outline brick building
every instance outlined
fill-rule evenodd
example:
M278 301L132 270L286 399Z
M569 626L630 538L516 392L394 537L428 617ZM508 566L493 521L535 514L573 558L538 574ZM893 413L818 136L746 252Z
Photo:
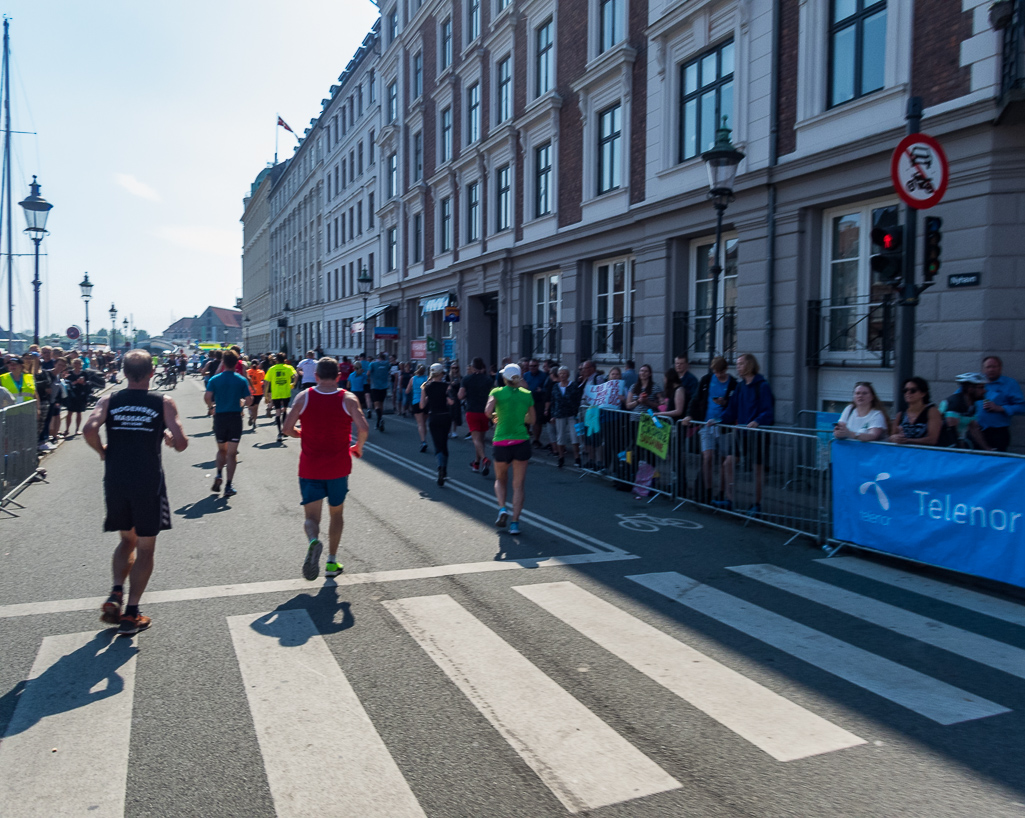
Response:
M951 183L941 204L929 213L944 218L943 271L918 307L916 370L945 394L955 373L978 368L980 352L1003 354L1010 374L1025 377L1013 361L1025 347L1021 321L1025 195L1022 2L1014 2L1010 19L990 19L989 3L978 0L690 0L600 0L560 5L553 0L408 0L381 3L381 18L345 71L271 193L273 315L282 315L286 299L304 340L322 339L327 352L351 353L364 306L355 282L365 265L373 281L368 307L377 326L397 327L398 339L376 343L408 359L412 341L433 338L459 358L548 355L572 364L589 356L605 367L629 357L663 371L680 350L707 361L715 223L701 157L724 119L745 157L725 220L714 346L732 358L739 349L756 353L776 389L781 421L798 421L798 410L830 408L848 399L854 380L873 380L884 400L893 400L893 313L889 288L872 279L870 229L904 220L889 175L890 155L904 132L908 97L924 98L922 130L941 140L951 163ZM948 288L946 275L980 271L980 287ZM441 321L447 305L461 308L458 324ZM302 197L304 217L295 219L296 196Z

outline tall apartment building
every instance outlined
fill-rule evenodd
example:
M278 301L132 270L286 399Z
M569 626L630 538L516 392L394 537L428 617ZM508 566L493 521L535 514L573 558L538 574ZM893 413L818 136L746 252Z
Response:
M977 368L983 351L1012 356L1025 349L1022 216L1025 211L1023 0L1014 0L1005 19L980 0L602 0L560 5L553 0L405 0L384 3L367 52L344 75L370 80L376 164L316 211L333 222L375 192L374 227L346 247L332 243L329 267L340 274L324 308L342 320L363 307L340 272L376 251L371 309L383 308L377 323L399 331L387 348L408 359L428 336L439 344L429 357L548 355L572 364L589 357L605 367L630 357L662 371L680 351L707 362L712 307L715 213L707 198L707 173L701 157L724 122L744 156L725 222L713 347L733 358L740 349L757 354L776 388L779 418L795 422L799 410L830 408L847 399L855 380L873 380L883 399L892 401L894 305L890 289L872 277L870 228L904 220L888 169L892 151L903 135L908 97L924 98L922 129L941 141L951 162L951 181L943 202L929 213L944 218L943 271L918 304L916 370L943 390L955 373ZM292 161L307 153L352 94L337 90ZM330 165L343 164L370 125L336 136ZM981 272L977 288L949 288L947 275ZM449 305L460 307L458 324L441 320Z
M244 310L243 327L244 343L248 349L262 351L277 348L279 339L276 323L271 316L270 191L284 168L284 164L270 165L258 174L251 187L250 195L244 199L242 272L243 276L243 300Z

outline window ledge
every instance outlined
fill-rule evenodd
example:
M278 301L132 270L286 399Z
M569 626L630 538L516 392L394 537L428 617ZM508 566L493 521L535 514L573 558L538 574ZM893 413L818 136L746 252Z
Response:
M813 127L827 121L842 117L847 113L853 113L893 99L903 97L907 91L907 85L901 84L887 89L883 89L825 110L795 123L795 130Z
M584 91L603 80L618 69L622 69L634 63L637 57L637 50L631 47L624 41L601 54L589 61L583 74L570 88L575 92Z

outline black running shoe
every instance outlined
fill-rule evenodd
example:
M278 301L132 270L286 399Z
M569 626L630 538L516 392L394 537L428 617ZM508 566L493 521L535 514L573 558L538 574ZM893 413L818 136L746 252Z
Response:
M152 619L140 613L134 616L123 614L120 619L120 623L117 633L118 636L131 636L149 628L152 623Z
M115 625L119 625L121 621L122 611L123 595L123 591L112 591L109 597L102 605L101 621L108 624Z
M219 475L215 479L211 488L211 493L219 493L221 489L222 483L222 479Z
M316 580L320 572L320 565L319 561L322 553L322 545L319 539L311 541L302 569L302 573L304 578L309 581Z

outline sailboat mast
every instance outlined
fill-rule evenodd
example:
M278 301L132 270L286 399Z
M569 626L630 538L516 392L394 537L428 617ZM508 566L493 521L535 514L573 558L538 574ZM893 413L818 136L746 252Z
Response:
M3 21L4 34L3 39L3 57L2 70L4 82L5 135L4 152L4 179L6 188L7 244L8 314L8 342L7 347L10 351L13 340L13 259L11 216L11 132L10 97L9 44L9 20L5 17Z

